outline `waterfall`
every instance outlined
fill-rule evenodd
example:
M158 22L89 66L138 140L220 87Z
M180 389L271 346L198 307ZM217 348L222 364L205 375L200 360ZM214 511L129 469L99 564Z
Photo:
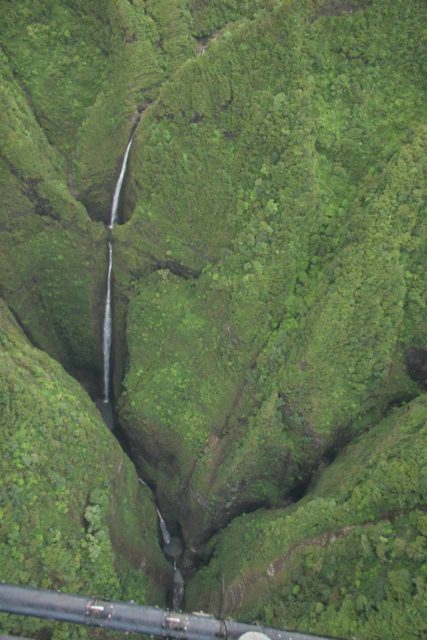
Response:
M110 361L112 337L112 318L111 295L112 262L112 245L110 241L108 244L109 250L109 257L107 283L107 292L106 297L103 330L103 357L104 379L104 402L109 403L110 371Z
M108 270L103 329L103 406L110 410L111 418L111 428L113 428L113 415L111 410L110 397L111 359L112 333L112 279L113 257L113 247L110 234L109 233L108 250ZM157 508L160 529L163 542L163 549L167 557L174 559L173 568L172 603L174 608L178 609L183 600L185 585L184 578L175 561L182 556L183 550L182 541L177 537L172 537L159 509ZM115 188L112 201L110 223L108 227L111 231L117 222L120 197L133 138L132 136L126 148L117 182ZM148 486L143 479L137 478L143 486Z
M180 539L175 537L172 537L170 533L159 509L157 507L160 528L163 540L163 550L166 556L173 560L173 571L172 594L172 606L176 611L181 605L184 597L185 585L184 577L177 565L177 561L181 556L183 552L182 543Z
M171 542L171 536L168 530L165 522L159 510L160 509L157 509L157 513L158 515L161 533L162 533L163 541L165 545L169 545Z
M111 240L108 244L109 250L108 275L107 278L107 290L105 302L105 306L103 330L103 381L104 403L108 403L110 398L110 372L111 356L112 334L112 315L111 292L112 276L113 254ZM126 171L129 154L133 138L132 136L127 146L123 159L119 176L115 187L111 210L111 215L109 229L112 229L117 221L117 214L123 182Z
M111 212L111 216L109 228L113 229L114 225L117 221L117 214L119 203L120 196L127 165L128 159L129 154L133 139L133 136L128 143L124 156L119 176L117 181L113 197Z

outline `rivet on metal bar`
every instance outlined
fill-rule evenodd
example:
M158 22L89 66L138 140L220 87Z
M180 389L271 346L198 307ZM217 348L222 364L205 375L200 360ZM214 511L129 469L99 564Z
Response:
M163 626L168 629L178 630L185 631L187 630L187 626L184 621L179 617L175 617L169 616L165 618L165 620Z
M114 610L113 605L105 605L99 603L96 599L95 601L90 601L87 603L85 612L87 616L99 619L111 620L113 616Z

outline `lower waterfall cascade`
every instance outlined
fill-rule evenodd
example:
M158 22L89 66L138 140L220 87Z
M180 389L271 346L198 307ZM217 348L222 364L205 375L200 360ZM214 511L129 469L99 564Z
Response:
M111 355L112 333L112 317L111 294L113 257L111 240L108 243L108 264L107 287L105 306L103 329L103 395L104 403L108 403L110 399L110 365Z

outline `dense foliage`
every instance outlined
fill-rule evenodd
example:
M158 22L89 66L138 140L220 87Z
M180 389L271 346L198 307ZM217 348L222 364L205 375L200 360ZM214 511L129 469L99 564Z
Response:
M108 220L113 187L126 142L141 110L154 99L162 80L193 51L186 10L182 2L101 2L23 1L12 3L0 1L1 20L0 85L1 123L0 183L2 192L0 256L0 293L9 303L36 344L58 359L71 371L90 377L99 373L100 361L102 299L105 280L105 235L102 227L90 220Z
M292 507L241 516L209 543L206 553L209 564L189 583L188 596L192 606L213 610L224 615L237 612L276 626L342 637L354 637L372 640L393 639L420 639L427 630L425 611L427 554L425 501L427 489L426 456L427 400L423 397L392 411L388 417L345 449L321 475L319 480L305 498Z
M424 198L426 164L425 97L423 90L425 51L419 48L426 16L425 4L381 1L329 16L329 9L309 2L281 3L231 25L210 44L205 54L184 64L162 88L159 97L138 128L129 186L135 205L129 222L116 231L120 288L130 299L127 327L129 366L120 403L122 419L159 490L162 504L178 517L188 539L201 540L244 508L280 502L282 497L300 491L325 453L375 422L390 403L417 395L416 385L405 372L406 350L425 346L425 226Z
M0 192L0 423L3 435L0 459L0 573L2 580L149 602L162 602L171 571L159 553L154 503L83 390L62 366L96 396L99 390L108 233L114 245L114 391L120 424L126 433L138 472L153 483L162 512L204 563L190 580L187 605L318 633L363 639L422 638L425 628L426 445L427 333L427 231L425 203L427 156L425 80L427 69L427 4L420 0L21 0L0 0ZM133 139L118 225L111 234L104 227L124 150L131 134ZM52 637L43 624L1 621L2 629Z
M2 434L0 521L0 565L2 581L124 599L134 598L142 602L164 602L164 590L170 578L170 570L158 546L155 508L148 491L139 483L134 469L103 423L97 411L81 387L65 373L60 365L30 345L3 304L0 309L0 374L2 383L0 394L0 422ZM32 633L38 627L46 627L46 623L24 622L6 622L2 619L2 630L18 629L23 633ZM59 637L70 637L70 630Z

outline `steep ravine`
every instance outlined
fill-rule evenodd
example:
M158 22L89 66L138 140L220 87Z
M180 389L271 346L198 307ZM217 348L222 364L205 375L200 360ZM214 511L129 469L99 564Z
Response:
M121 429L115 414L111 385L114 362L110 353L114 331L112 324L114 300L113 279L113 228L119 214L121 190L125 179L126 165L131 147L132 138L127 145L128 153L124 155L114 195L111 219L106 235L107 257L109 261L107 270L106 305L109 309L109 314L104 313L104 329L109 329L109 340L104 339L104 354L103 397L96 399L96 403L106 422L128 456L135 461L140 477L144 478L144 464L136 459L126 435ZM197 569L203 570L209 566L215 546L209 543L213 536L221 538L222 530L234 520L238 521L242 513L247 513L269 505L261 504L257 505L243 506L238 510L230 513L223 527L210 530L198 549L185 549L178 527L171 527L172 536L159 510L159 534L165 554L174 566L174 580L168 595L168 603L176 609L183 605L184 577L191 577L195 574L195 584L197 584ZM409 354L407 365L411 377L423 386L425 382L425 352L420 350L413 354ZM304 497L307 491L309 479L284 496L282 507L297 502ZM326 454L320 463L323 468L328 467L337 454L337 450L343 448L346 443L344 441L332 450L333 455ZM178 275L184 278L193 278L199 275L180 270ZM174 270L177 266L162 263L159 268ZM155 495L155 488L151 483L151 488ZM85 387L89 386L85 382L81 381ZM141 479L142 484L146 484L145 480ZM411 400L410 396L404 400ZM105 352L106 347L109 352Z
M113 323L113 232L115 226L119 221L122 190L126 173L128 160L136 128L139 121L138 117L132 131L122 160L118 177L114 190L111 208L111 214L107 230L108 262L103 325L103 342L102 346L103 362L102 398L95 400L96 404L107 425L120 443L124 447L127 454L131 454L125 435L120 429L119 425L115 426L114 394L112 388L112 382L114 361L112 357ZM157 512L159 523L160 538L165 555L173 564L173 580L167 600L174 609L179 609L183 602L185 585L183 576L180 567L180 560L183 554L183 542L178 536L170 534L165 521L157 505ZM140 478L143 485L148 486L144 480Z
M325 469L337 454L352 437L351 429L349 424L348 433L343 431L339 439L329 447L321 458L311 465L310 472L302 479L283 494L281 502L277 506L283 507L296 502L303 498L307 491L312 477L316 475L319 469ZM241 503L237 506L230 509L224 516L221 526L217 526L206 529L203 538L197 546L197 550L191 548L185 552L182 566L184 573L191 574L198 562L197 558L203 554L203 550L213 535L220 531L233 520L238 518L242 513L252 512L264 507L272 506L267 501L256 503ZM131 440L131 445L127 449L141 473L145 465L151 463L155 464L159 461L152 457L148 443L146 448ZM174 509L174 495L171 500L162 495L161 505L167 504L167 512L179 527L179 518ZM163 542L167 548L169 543L162 532ZM406 399L410 400L414 395L407 395ZM203 562L209 562L209 555ZM284 412L288 410L285 402ZM172 462L168 467L173 470ZM151 477L151 486L155 485ZM371 420L375 424L375 416ZM396 404L395 399L390 404ZM162 268L168 267L165 263ZM181 506L181 514L183 510Z
M113 266L114 262L113 240L114 227L121 222L121 206L128 162L135 133L139 122L139 117L132 129L120 167L113 195L109 223L106 228L107 234L107 280L105 288L105 306L103 320L103 362L102 397L94 400L105 422L124 450L127 456L134 462L142 484L151 488L155 497L156 493L155 486L148 484L144 475L144 463L139 460L125 431L121 428L115 408L113 383L114 373L114 361L113 342L117 334L114 329L113 321L114 313L114 290L113 286L114 270ZM210 556L204 557L204 548L210 539L241 514L253 512L269 505L263 503L242 505L240 509L230 511L221 527L213 528L207 532L203 540L195 547L186 548L175 513L173 517L175 522L171 534L158 505L157 510L159 521L159 534L165 556L173 563L173 583L167 597L168 604L178 610L184 603L185 578L193 575L196 570L208 562ZM157 261L153 258L154 269L166 269L184 279L197 278L200 274L173 261ZM288 496L287 502L291 503L303 495L308 485L307 481L302 489L298 488Z

